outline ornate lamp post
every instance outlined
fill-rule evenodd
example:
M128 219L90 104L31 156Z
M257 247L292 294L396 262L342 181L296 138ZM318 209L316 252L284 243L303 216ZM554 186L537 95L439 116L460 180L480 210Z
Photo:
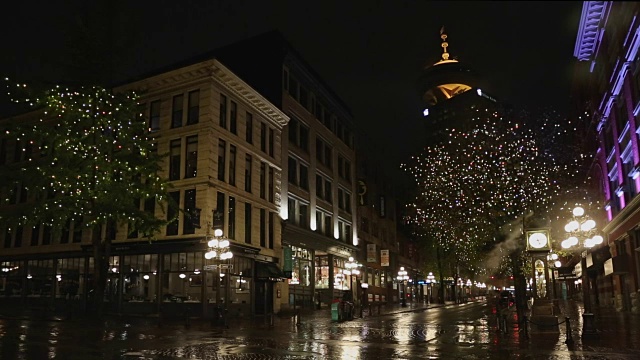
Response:
M427 276L426 282L428 286L428 303L433 303L432 290L433 285L435 282L435 277L432 272L429 272Z
M350 289L352 294L352 298L355 303L359 302L358 291L357 286L358 288L358 276L361 274L359 269L363 265L355 261L353 257L349 257L348 261L344 264L346 269L344 272L346 275L350 275L350 281L349 279ZM355 291L353 281L354 277L356 281L355 288Z
M583 335L588 335L597 333L595 326L594 316L591 309L590 288L590 283L587 271L586 257L588 249L600 244L603 242L603 237L597 233L596 222L587 215L582 207L578 206L572 210L572 217L569 222L565 225L565 230L569 237L561 242L561 246L566 249L574 248L583 249L581 256L581 260L584 310L583 315Z
M552 284L553 290L552 294L554 299L557 299L556 280L555 271L562 266L562 264L558 259L558 254L557 254L553 252L547 255L547 261L548 261L551 272Z
M406 307L406 297L405 292L406 286L406 282L409 278L408 273L403 266L399 269L398 274L397 280L401 287L401 298L402 296L401 303L402 307Z
M222 311L220 301L221 283L220 279L223 275L221 269L223 261L233 259L233 254L230 250L230 244L229 240L223 238L223 231L217 228L214 232L214 238L209 240L207 244L209 248L205 255L205 259L217 262L216 267L217 271L216 278L216 300L217 310L218 312ZM226 313L228 301L228 294L230 290L228 286L225 287L224 308L224 312ZM226 284L229 285L229 276L226 276ZM228 317L224 316L225 326ZM220 317L221 313L217 313L218 317ZM228 266L227 268L226 275L228 275Z

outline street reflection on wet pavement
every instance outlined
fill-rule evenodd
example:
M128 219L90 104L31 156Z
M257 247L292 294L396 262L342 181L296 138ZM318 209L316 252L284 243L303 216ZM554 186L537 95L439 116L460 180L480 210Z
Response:
M582 339L580 335L581 322L579 305L569 304L562 307L563 314L570 316L573 343L566 344L566 325L561 325L558 333L530 333L528 340L518 327L514 313L510 318L508 331L505 335L497 332L495 315L490 307L484 301L428 307L412 305L407 308L393 308L389 313L343 322L332 322L327 311L304 312L299 320L294 317L276 317L272 322L267 319L234 319L228 329L214 326L205 321L194 321L188 326L179 322L159 324L156 318L118 318L100 322L77 319L58 321L12 318L0 319L0 355L2 359L639 359L640 355L639 319L637 315L619 316L615 313L599 317L601 331L597 337Z

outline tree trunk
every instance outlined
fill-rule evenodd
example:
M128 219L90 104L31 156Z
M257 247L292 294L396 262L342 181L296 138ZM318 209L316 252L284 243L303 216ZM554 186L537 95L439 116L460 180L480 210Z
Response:
M92 299L92 311L98 318L102 316L104 311L104 297L107 280L110 252L110 241L108 240L102 241L102 228L99 227L93 231L92 241L93 245L94 268L93 287L94 293Z
M437 266L439 275L440 285L438 288L438 303L444 303L444 281L442 265L441 255L440 250L440 246L437 246L436 248L437 262Z

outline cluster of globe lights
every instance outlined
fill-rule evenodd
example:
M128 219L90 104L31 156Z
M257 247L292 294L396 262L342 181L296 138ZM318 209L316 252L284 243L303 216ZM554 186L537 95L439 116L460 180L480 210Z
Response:
M349 257L349 259L345 264L345 268L347 269L343 271L344 274L351 275L360 275L360 271L359 268L363 265L356 262L355 261L353 257Z
M574 218L570 222L565 225L565 231L571 235L569 237L561 242L561 246L566 249L578 245L579 241L578 237L579 235L588 237L584 241L583 246L587 248L592 248L593 246L601 244L604 238L600 235L595 235L589 238L595 231L596 224L595 221L585 216L583 207L578 206L573 209Z
M223 233L221 229L215 229L214 234L215 238L208 241L209 251L205 253L205 259L209 260L215 258L222 260L227 260L233 258L233 253L229 249L230 242L226 239L219 239L222 237Z

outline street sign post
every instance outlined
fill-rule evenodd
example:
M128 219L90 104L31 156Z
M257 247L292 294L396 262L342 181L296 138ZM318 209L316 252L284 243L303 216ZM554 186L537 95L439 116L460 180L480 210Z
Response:
M218 265L206 265L202 268L206 271L211 271L219 269L233 269L233 264L222 264Z

